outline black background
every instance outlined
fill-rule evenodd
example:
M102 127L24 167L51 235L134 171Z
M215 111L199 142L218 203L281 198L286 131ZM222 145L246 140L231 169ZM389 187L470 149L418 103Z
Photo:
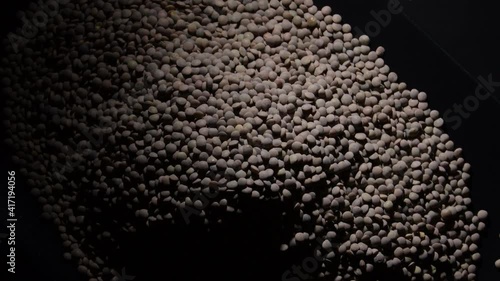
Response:
M373 48L382 45L387 50L384 58L387 63L410 88L416 88L427 93L430 107L444 113L455 104L462 104L465 98L474 94L477 84L477 78L492 76L493 81L500 81L499 56L500 26L494 1L474 0L436 1L399 0L404 10L401 14L393 15L387 26L371 39ZM222 279L226 280L281 280L281 275L295 259L291 256L285 256L274 250L279 240L279 213L270 202L249 208L243 218L230 220L230 224L223 229L215 229L208 234L199 229L166 229L134 238L120 254L126 261L128 271L137 281ZM498 176L500 169L500 150L497 137L500 127L496 113L500 110L500 90L493 93L494 97L480 103L479 108L456 129L449 124L447 132L458 146L464 148L464 157L472 166L472 177L470 183L474 210L485 209L490 213L487 231L483 236L480 250L483 257L478 272L478 280L500 280L500 272L494 268L494 261L500 257L500 190ZM17 178L17 209L19 221L17 231L17 272L14 279L9 273L7 280L51 280L56 281L81 280L71 263L62 259L62 247L57 233L52 225L45 223L38 218L41 212L24 187L22 178ZM329 5L348 23L363 30L367 23L375 21L373 14L387 9L387 1L378 0L367 1L353 0L321 1L315 0L317 6ZM0 12L0 33L3 36L21 23L15 17L15 11L27 5L25 0L2 2ZM14 168L8 159L6 147L0 146L3 173ZM5 241L0 243L2 262L6 255ZM2 218L5 218L5 202L0 207ZM6 191L2 191L0 198L3 203Z

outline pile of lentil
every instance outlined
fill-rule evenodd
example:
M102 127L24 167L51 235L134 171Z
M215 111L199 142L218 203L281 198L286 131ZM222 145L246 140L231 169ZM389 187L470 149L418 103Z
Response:
M48 18L48 24L16 52L9 44L0 70L3 90L7 97L4 123L8 137L6 141L15 152L14 162L21 166L31 190L43 207L43 217L57 224L66 250L65 258L75 261L79 271L91 280L110 280L120 269L111 267L110 254L97 246L104 241L120 247L119 233L135 232L139 224L222 223L221 213L241 211L239 200L279 200L286 211L284 215L294 217L293 233L282 244L281 251L300 244L322 243L318 255L323 258L318 276L332 275L334 280L357 280L381 267L395 267L412 280L475 280L479 232L485 227L486 211L472 212L468 184L470 166L443 129L443 120L437 111L429 108L426 93L408 87L383 61L383 47L371 48L368 36L354 37L348 24L328 6L317 8L311 0L229 1L211 0L162 1L116 0L80 0L59 5L59 13ZM451 268L453 278L440 268L445 265ZM119 219L111 216L118 211L123 215Z

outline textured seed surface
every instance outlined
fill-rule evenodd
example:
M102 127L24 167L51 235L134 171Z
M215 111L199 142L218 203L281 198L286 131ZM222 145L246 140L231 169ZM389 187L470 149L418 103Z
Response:
M114 1L113 6L98 0L62 5L59 15L48 19L46 29L15 50L9 43L0 70L3 92L8 98L4 109L7 143L16 152L15 161L43 207L43 217L58 223L65 248L64 258L76 261L80 272L93 280L105 280L118 261L103 259L109 252L92 244L97 238L122 249L121 241L109 238L136 231L138 225L223 223L220 213L241 213L241 200L272 200L282 205L290 233L284 233L280 250L285 251L295 247L310 246L319 260L317 276L333 275L331 280L367 280L371 273L390 268L412 280L474 280L478 259L479 232L485 228L488 215L486 211L473 212L470 208L470 166L442 128L444 122L439 113L428 107L426 94L403 83L383 60L384 48L372 48L369 36L354 37L348 24L329 7L317 8L311 0L208 1ZM111 212L119 209L126 221L95 222L87 218L105 219ZM186 220L183 213L194 208L202 211ZM75 198L88 198L82 206Z

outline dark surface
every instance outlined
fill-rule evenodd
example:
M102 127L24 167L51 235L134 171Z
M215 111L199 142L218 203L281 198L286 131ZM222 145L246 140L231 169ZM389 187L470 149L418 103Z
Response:
M500 28L491 5L483 1L442 1L438 2L401 0L404 10L400 15L393 15L387 26L376 36L372 37L372 48L382 45L386 48L385 61L410 87L427 92L430 106L443 114L455 104L462 104L464 99L473 94L477 85L476 78L493 73L493 80L500 81L499 71L495 73L498 60L496 50ZM249 208L242 219L234 220L226 227L213 230L208 234L199 229L190 228L162 229L153 233L130 238L130 243L115 254L126 260L127 273L136 276L135 281L176 280L281 280L282 273L289 268L292 262L300 263L299 255L285 256L275 250L279 243L280 212L270 203ZM472 179L470 183L474 210L486 209L490 214L487 232L483 235L481 251L483 258L479 269L478 280L500 280L500 274L493 265L500 254L500 212L498 178L500 153L495 136L500 127L495 115L500 109L500 104L491 98L481 102L478 108L454 130L455 123L450 123L447 131L456 144L464 149L464 157L472 166ZM16 278L0 279L5 280L51 280L55 281L78 280L73 264L62 259L62 248L55 227L39 219L40 211L35 202L24 189L22 178L17 177L17 207L18 213ZM374 21L371 11L378 12L387 8L385 1L340 0L336 1L314 1L317 6L328 4L354 27L364 28L368 22ZM0 28L1 35L19 25L13 11L26 5L24 0L2 4L0 14L2 21ZM7 157L0 157L2 174L9 169L19 170L8 163ZM5 242L0 243L2 264L6 253ZM0 146L1 156L7 155L6 147ZM1 218L5 218L3 202L0 206ZM0 201L4 202L5 191L1 191ZM500 98L500 90L494 96ZM3 269L0 276L7 272Z
M498 49L500 41L500 19L498 16L499 6L497 1L481 0L470 1L466 0L450 1L419 1L401 0L405 8L404 13L424 32L439 46L461 66L466 71L474 76L495 73L499 76L498 66L500 62L500 54L498 54Z

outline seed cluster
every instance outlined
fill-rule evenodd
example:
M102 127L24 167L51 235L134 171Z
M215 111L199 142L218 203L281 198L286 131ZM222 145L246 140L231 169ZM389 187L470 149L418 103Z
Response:
M222 213L241 211L238 203L244 198L255 200L279 200L293 222L293 233L280 249L321 241L322 266L317 275L332 275L335 280L357 280L380 268L395 268L414 280L475 280L479 232L485 227L486 211L473 213L468 207L471 202L467 185L470 167L442 127L444 122L437 111L429 109L424 92L408 88L383 61L383 47L371 49L368 36L354 37L348 24L329 7L318 8L309 0L228 0L147 1L129 0L90 1L80 0L61 6L61 13L49 19L48 25L17 54L11 50L2 61L1 80L8 98L6 109L7 143L16 151L15 162L21 165L34 194L43 205L44 217L58 225L66 249L65 258L78 261L78 270L93 280L108 280L112 275L108 253L97 246L106 243L120 245L120 233L134 232L139 224L181 223L186 214L195 214L206 224L219 221Z

